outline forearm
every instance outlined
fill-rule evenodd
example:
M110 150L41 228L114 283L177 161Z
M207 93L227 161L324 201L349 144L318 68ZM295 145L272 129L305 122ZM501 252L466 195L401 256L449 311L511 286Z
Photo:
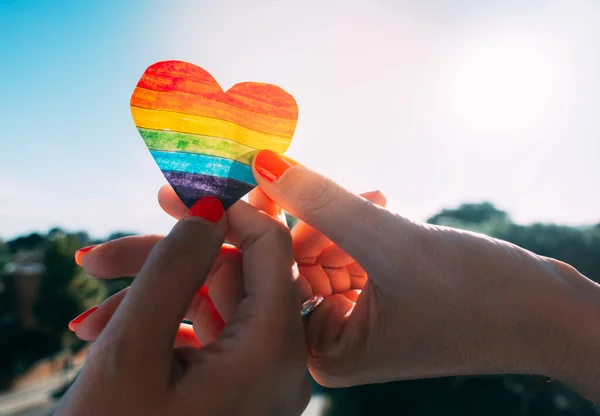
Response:
M561 381L588 399L600 404L600 285L587 278L572 267L562 262L537 255L512 244L483 236L460 232L459 243L452 244L453 256L460 259L459 275L466 276L483 294L488 293L479 314L490 322L490 331L473 342L482 341L479 350L484 351L478 367L466 370L472 373L493 372L513 372L548 376ZM477 302L474 296L465 300L473 306Z

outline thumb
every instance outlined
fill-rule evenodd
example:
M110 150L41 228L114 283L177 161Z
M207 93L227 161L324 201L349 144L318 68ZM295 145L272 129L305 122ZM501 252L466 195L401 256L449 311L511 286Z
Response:
M331 180L305 167L286 157L282 157L269 150L262 150L255 157L253 163L253 173L258 184L267 196L285 210L313 227L325 235L365 267L380 262L385 255L385 245L380 237L383 230L387 230L395 220L395 215L360 196L350 192Z
M196 292L203 284L219 253L226 234L227 222L222 203L215 197L203 197L191 208L188 215L177 223L170 233L155 245L151 253L115 314L108 324L102 336L129 358L128 364L132 367L147 368L150 362L155 368L162 368L163 374L168 374L167 367L173 364L165 357L172 355L172 347L180 324Z

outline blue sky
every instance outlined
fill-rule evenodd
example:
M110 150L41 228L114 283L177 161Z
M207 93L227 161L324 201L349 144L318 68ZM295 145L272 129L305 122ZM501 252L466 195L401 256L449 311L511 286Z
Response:
M226 88L243 80L275 83L296 96L301 116L289 155L335 179L355 192L379 188L388 195L391 208L414 219L424 219L440 209L467 201L490 200L522 222L549 221L576 225L600 221L600 195L596 190L600 181L600 50L596 45L600 35L600 2L531 1L524 5L516 1L284 1L54 1L0 0L0 121L0 236L6 238L33 230L44 231L53 226L88 230L97 237L113 231L166 232L173 223L156 204L156 192L164 180L133 126L128 100L145 67L159 60L182 59L204 67Z

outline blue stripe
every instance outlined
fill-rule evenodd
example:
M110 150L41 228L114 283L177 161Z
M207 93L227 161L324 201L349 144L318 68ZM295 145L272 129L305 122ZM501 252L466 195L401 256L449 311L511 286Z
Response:
M251 167L239 162L219 157L200 154L177 152L168 152L164 151L150 150L151 154L161 170L162 171L176 171L197 174L223 177L230 178L256 186L256 182L253 176Z

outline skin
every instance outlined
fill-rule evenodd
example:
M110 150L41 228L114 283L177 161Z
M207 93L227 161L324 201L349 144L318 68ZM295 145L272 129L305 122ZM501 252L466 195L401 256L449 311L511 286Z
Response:
M314 292L326 295L326 300L308 319L305 326L309 370L316 381L326 386L336 387L419 378L477 374L537 374L559 379L592 401L600 402L600 333L596 324L600 318L600 287L570 266L556 260L542 257L509 243L473 233L415 222L383 208L386 199L378 192L368 194L366 198L350 193L332 181L300 165L294 165L275 181L267 180L254 170L260 188L252 198L253 203L266 213L277 216L281 207L303 221L292 231L294 254L301 274L296 283L302 299ZM123 276L116 271L137 268L133 258L143 258L144 236L127 250L123 241L108 243L110 250L94 249L81 258L83 265L90 274L111 277ZM226 295L228 286L217 290L219 277L212 282L211 297L227 322L226 310L235 304L235 296ZM171 189L165 186L158 195L162 208L177 218L185 211ZM85 334L90 339L102 330L97 327Z
M92 347L80 375L59 404L56 415L183 415L203 413L214 415L300 415L308 402L311 390L306 374L306 355L302 322L298 312L291 239L285 226L246 204L239 204L217 223L190 216L183 217L166 237L155 243L135 281L125 296L112 298L100 307L112 309L111 318ZM202 348L174 346L186 309L194 300L194 293L204 284L220 253L225 236L244 251L239 258L239 278L244 293L230 313L228 325L221 329L221 336Z

